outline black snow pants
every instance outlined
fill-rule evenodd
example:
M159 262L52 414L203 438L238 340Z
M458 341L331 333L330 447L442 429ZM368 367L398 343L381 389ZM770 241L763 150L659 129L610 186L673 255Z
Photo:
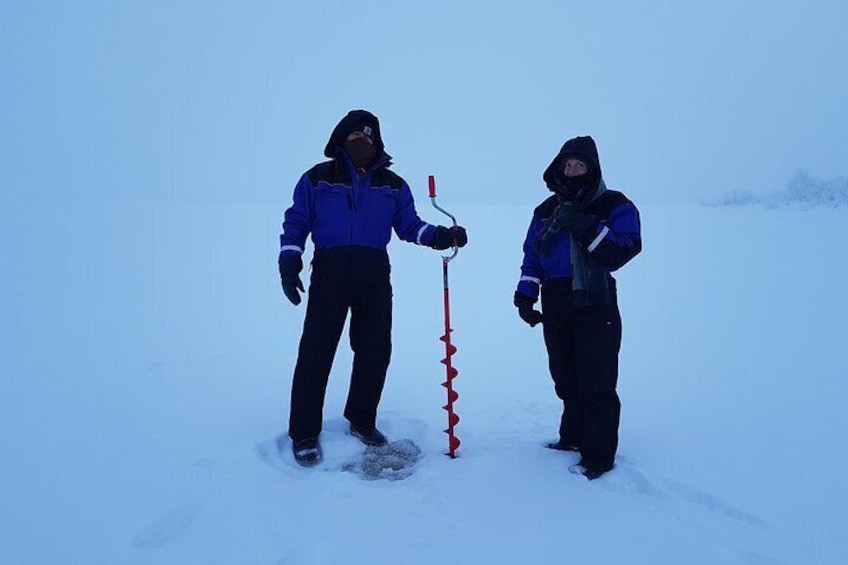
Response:
M321 431L324 399L333 360L349 310L351 314L350 327L350 343L354 354L352 373L344 415L353 424L363 427L374 427L391 353L392 295L389 258L385 250L353 246L316 250L313 260L306 315L292 384L289 435L294 440L317 437Z
M544 317L543 325L550 372L554 382L556 394L564 402L559 432L562 443L579 446L583 464L595 468L607 470L612 468L618 443L618 431L620 419L620 401L616 391L618 375L618 360L622 331L620 314L616 301L611 304L587 306L576 309L573 304L570 278L547 281L543 286L541 294Z

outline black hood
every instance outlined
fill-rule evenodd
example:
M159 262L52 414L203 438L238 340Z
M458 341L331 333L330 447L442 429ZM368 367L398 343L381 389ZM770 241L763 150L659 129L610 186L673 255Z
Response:
M365 110L352 110L336 125L324 150L324 155L329 158L335 158L337 148L343 148L345 140L349 134L355 131L361 131L363 125L370 126L373 131L372 137L375 147L378 160L385 151L384 145L382 140L378 118L371 113Z
M602 173L596 144L591 136L578 136L565 142L559 152L544 172L543 179L550 190L556 192L564 186L564 176L562 172L564 161L570 157L577 157L586 164L589 170L587 174L592 175L593 189L591 193L596 191L602 177Z

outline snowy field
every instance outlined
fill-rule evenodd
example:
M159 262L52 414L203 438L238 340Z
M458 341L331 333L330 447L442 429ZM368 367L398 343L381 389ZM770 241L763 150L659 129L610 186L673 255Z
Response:
M273 445L287 423L289 386L304 312L284 300L276 272L276 241L283 208L140 205L7 206L0 213L5 233L2 320L3 375L0 399L0 563L12 565L83 564L497 564L518 563L836 565L848 562L843 530L848 509L845 352L847 208L641 206L645 250L618 275L624 331L619 392L623 403L620 447L616 470L591 483L566 471L578 456L541 447L556 436L559 408L547 370L540 328L522 324L510 302L520 263L520 248L533 206L453 208L471 240L450 267L461 448L455 461L446 457L442 348L441 264L437 252L396 242L391 245L395 299L394 353L378 423L391 440L412 440L423 455L404 480L368 480L350 468L363 453L341 419L351 357L344 337L336 359L325 406L324 463L314 470L296 467L287 448L280 454ZM442 221L417 188L419 214L430 222ZM448 191L440 203L452 209Z

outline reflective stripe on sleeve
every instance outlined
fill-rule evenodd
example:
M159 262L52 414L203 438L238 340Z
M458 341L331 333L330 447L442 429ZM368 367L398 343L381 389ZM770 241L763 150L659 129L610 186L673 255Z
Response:
M609 228L605 225L598 235L591 243L588 247L588 252L593 252L604 238L609 231Z

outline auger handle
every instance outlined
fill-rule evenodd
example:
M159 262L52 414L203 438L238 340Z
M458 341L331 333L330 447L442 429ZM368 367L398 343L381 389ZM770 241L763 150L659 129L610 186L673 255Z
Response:
M458 225L455 217L451 213L439 206L436 202L436 188L434 175L429 175L428 179L429 189L429 197L433 206L439 211L448 216L451 220L454 227ZM452 254L448 256L442 256L446 261L450 261L457 256L459 248L454 244Z

